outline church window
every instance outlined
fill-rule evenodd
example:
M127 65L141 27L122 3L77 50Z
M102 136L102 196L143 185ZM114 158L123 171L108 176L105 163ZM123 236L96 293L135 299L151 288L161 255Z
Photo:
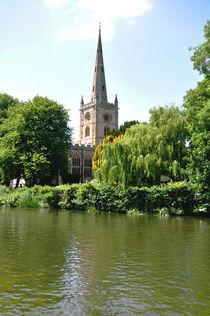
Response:
M94 85L92 91L94 92Z
M104 84L102 87L103 91L105 90Z
M86 126L85 131L85 137L91 136L90 135L90 127L88 126Z
M80 157L76 156L72 158L72 166L78 166L76 167L80 166Z
M104 71L104 67L102 65L101 69L103 73Z
M90 158L85 158L84 161L84 166L87 167L92 167L92 159Z
M80 175L80 156L79 154L75 154L74 156L73 154L72 161L72 174L76 175Z
M89 154L87 154L84 159L84 178L88 178L92 177L92 156Z
M80 175L80 168L74 167L72 167L72 174L76 175Z
M104 136L108 136L110 129L109 127L105 126L104 129Z
M91 177L92 175L92 168L84 168L84 177L87 178Z

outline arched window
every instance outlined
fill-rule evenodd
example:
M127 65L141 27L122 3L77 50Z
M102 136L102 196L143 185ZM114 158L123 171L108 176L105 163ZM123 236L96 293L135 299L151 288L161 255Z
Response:
M92 169L92 158L90 157L88 157L84 159L84 167L91 167Z
M86 126L85 131L85 137L91 136L90 135L90 127L88 126Z
M108 126L105 126L104 129L104 136L108 136L110 129Z
M92 155L88 154L86 156L85 154L84 163L84 178L91 178L92 176Z
M75 154L72 158L72 166L80 166L80 155L79 154Z
M72 158L72 174L76 175L80 175L80 165L81 161L80 156L78 153L75 153Z

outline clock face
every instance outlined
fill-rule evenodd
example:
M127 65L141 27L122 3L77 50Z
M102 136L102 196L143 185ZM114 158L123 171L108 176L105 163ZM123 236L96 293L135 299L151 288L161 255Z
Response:
M111 115L107 113L105 114L104 114L103 118L105 122L111 121Z
M85 115L85 120L88 121L89 121L91 116L90 117L90 112L87 112Z

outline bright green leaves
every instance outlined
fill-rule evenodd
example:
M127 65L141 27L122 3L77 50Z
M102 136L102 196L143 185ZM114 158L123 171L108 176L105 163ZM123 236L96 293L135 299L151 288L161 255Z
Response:
M210 92L210 76L206 76L202 81L197 84L196 88L189 90L186 94L184 98L184 102L183 106L185 109L184 113L186 118L187 127L190 134L192 135L194 132L199 133L203 128L204 127L204 129L209 129L209 124L208 126L203 126L207 123L208 124L209 120Z
M99 169L102 163L102 159L103 149L105 145L111 143L115 144L117 142L121 139L122 139L124 135L121 135L113 137L111 134L104 139L102 144L100 144L97 146L93 156L92 167L94 172L95 171Z
M7 117L7 112L9 108L14 106L20 103L18 99L16 99L9 95L5 93L1 93L3 94L0 94L0 124L2 121L2 119Z
M159 183L160 175L166 175L173 179L180 179L181 175L181 169L184 165L183 158L185 154L185 144L187 131L186 130L182 114L178 108L172 107L168 108L158 107L160 108L151 110L151 116L149 124L140 123L128 128L125 133L125 137L115 144L108 144L104 147L102 159L102 164L100 168L96 173L96 178L101 182L112 184L117 183L124 185L126 187L130 185L149 184Z
M51 181L60 174L68 172L68 157L71 140L71 130L68 126L69 117L63 106L54 101L37 96L33 100L26 103L22 103L9 108L7 114L7 118L3 120L0 130L2 136L0 139L0 160L1 178L2 182L8 181L14 178L24 177L30 185L45 181L46 175ZM10 169L14 172L8 173Z
M190 60L192 60L194 65L194 69L198 70L200 74L202 74L206 75L210 74L210 20L208 20L206 25L204 27L204 32L205 42L202 44L194 48L190 48L194 50L194 53Z

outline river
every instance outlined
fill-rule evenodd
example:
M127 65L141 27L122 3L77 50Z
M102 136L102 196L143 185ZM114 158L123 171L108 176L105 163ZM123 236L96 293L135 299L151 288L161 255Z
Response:
M13 209L0 209L0 315L205 315L210 315L210 219L183 217L133 216L117 214L70 211L52 211L44 209L33 210Z

